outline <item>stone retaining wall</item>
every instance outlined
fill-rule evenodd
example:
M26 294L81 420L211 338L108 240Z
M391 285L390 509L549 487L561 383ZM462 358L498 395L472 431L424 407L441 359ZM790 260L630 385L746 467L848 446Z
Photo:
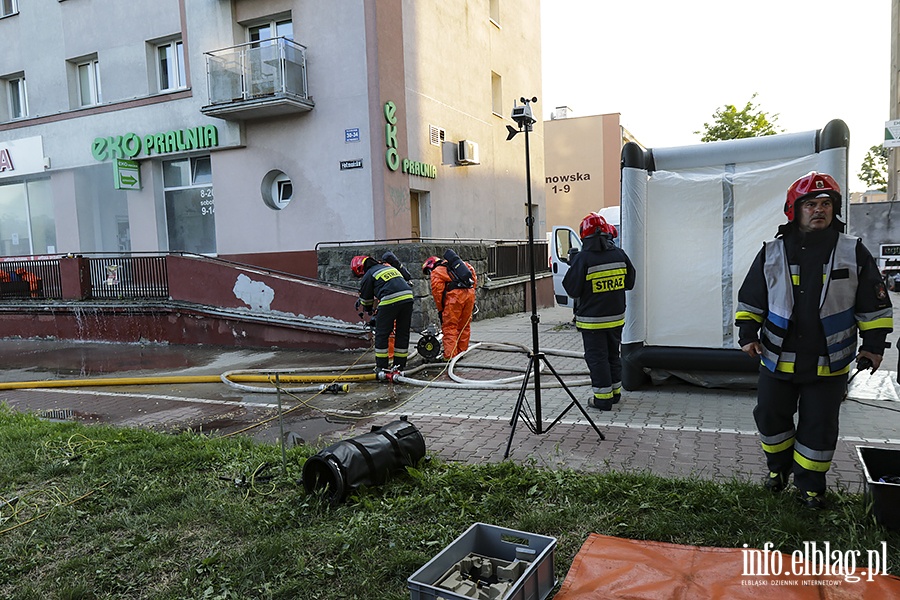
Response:
M359 280L352 275L349 266L352 258L357 255L370 255L379 260L385 252L392 251L413 275L412 285L415 298L412 331L420 331L430 324L439 325L436 308L431 295L430 283L420 268L428 256L442 256L447 248L451 248L475 269L478 281L476 289L476 320L500 316L530 310L530 302L527 298L530 278L526 276L493 280L485 275L488 265L488 245L475 243L453 243L445 244L423 243L401 243L386 245L321 247L317 250L318 268L318 279L328 283L358 289ZM537 302L541 306L548 306L546 289L549 284L549 302L553 303L552 282L548 273L539 277L538 285L542 291Z

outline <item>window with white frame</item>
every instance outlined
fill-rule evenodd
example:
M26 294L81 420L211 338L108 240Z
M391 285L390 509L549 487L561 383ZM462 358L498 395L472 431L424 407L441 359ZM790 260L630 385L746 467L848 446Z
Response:
M9 103L9 115L10 119L19 119L27 117L29 113L27 98L25 77L23 76L10 78L6 81L8 89L7 91Z
M18 13L17 0L0 0L0 18L6 17L14 14Z
M275 20L249 27L248 30L249 42L257 42L279 37L284 37L293 41L293 25L290 19Z
M502 90L502 80L501 76L494 72L491 73L492 97L492 111L495 115L502 116L503 109Z
M184 88L187 86L186 79L183 42L180 40L176 40L170 42L158 45L156 52L157 56L158 78L159 91L166 91Z
M76 63L79 99L80 106L90 106L102 103L102 98L99 68L99 61L95 58L87 61Z

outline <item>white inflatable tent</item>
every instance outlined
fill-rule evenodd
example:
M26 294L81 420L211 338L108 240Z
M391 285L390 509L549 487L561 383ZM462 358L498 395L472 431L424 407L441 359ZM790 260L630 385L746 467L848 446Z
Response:
M626 320L622 338L623 388L636 390L648 381L651 370L672 373L703 385L704 374L722 382L726 373L756 373L759 363L740 352L733 323L738 290L763 241L773 238L779 225L787 221L782 209L789 184L810 171L829 172L841 186L843 201L839 211L843 221L847 214L847 153L850 132L842 120L832 120L822 130L646 150L631 142L622 149L621 218L624 228L622 246L637 269L635 289L628 294Z

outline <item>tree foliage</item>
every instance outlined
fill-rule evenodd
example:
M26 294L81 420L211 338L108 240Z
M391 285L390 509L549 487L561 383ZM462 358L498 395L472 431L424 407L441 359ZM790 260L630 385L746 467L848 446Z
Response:
M755 93L740 111L733 105L729 104L716 110L711 123L704 123L702 130L693 132L697 134L702 134L701 141L705 142L765 136L780 133L784 131L776 125L778 114L770 114L760 109L753 101L758 94Z
M871 147L864 158L860 168L859 179L866 183L869 189L882 191L886 191L887 186L889 149L880 145L876 145Z

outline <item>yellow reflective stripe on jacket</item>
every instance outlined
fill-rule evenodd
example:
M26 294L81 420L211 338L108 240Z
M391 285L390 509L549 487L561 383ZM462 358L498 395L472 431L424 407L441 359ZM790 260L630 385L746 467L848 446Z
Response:
M625 318L624 314L597 317L581 316L576 316L576 328L581 329L607 329L624 326Z
M602 268L594 271L597 267L592 268L586 275L586 280L590 283L592 292L596 293L620 290L625 289L625 278L627 270L622 263L611 263L616 266L613 268ZM605 267L610 265L600 265L600 267Z
M383 298L379 301L379 305L387 305L401 301L406 300L413 300L414 297L412 291L402 291L392 294L388 295Z
M748 320L752 320L759 323L762 323L763 319L762 315L756 314L752 312L746 311L737 311L735 315L735 321Z
M398 277L403 277L399 270L393 267L387 267L374 274L374 278L382 281L386 281Z
M866 331L868 330L881 328L892 329L893 325L892 308L887 308L884 312L880 312L876 315L871 314L861 315L857 315L857 324L860 330Z

